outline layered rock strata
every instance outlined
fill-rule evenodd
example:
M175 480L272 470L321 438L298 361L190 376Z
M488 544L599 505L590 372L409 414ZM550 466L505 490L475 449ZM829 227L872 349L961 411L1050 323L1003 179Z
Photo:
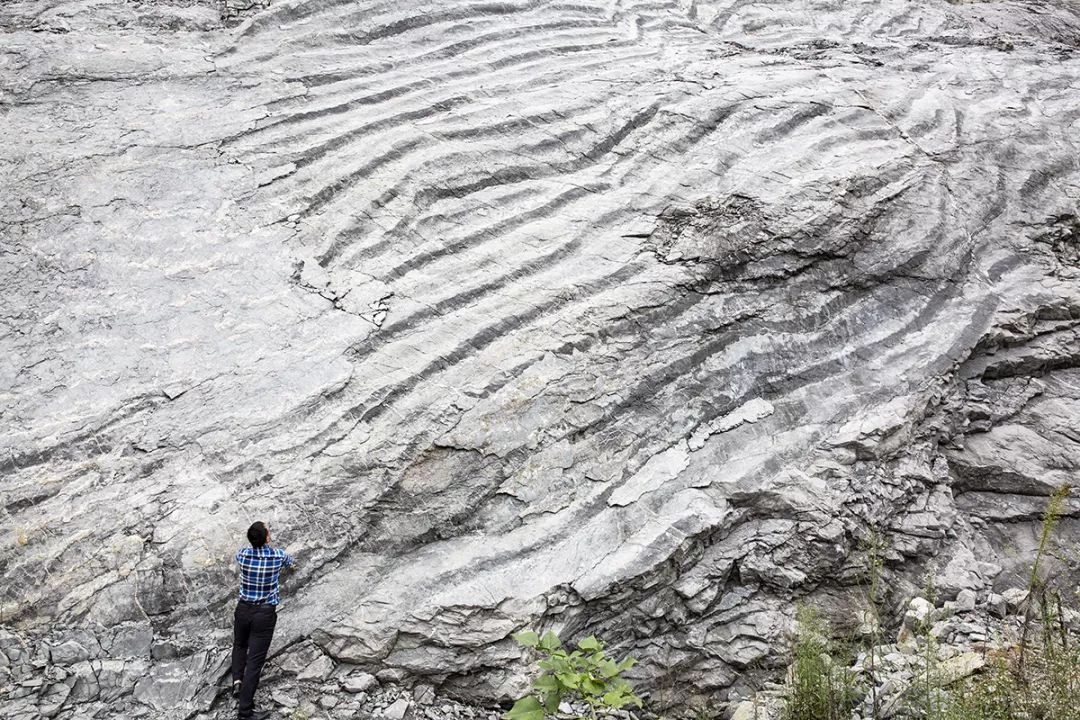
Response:
M8 667L49 668L55 643L96 644L115 682L5 685L5 706L58 717L121 707L181 716L212 704L227 645L234 572L229 563L247 522L260 517L303 563L288 585L276 649L310 643L333 661L470 700L503 700L522 689L523 665L509 634L528 626L598 636L641 659L635 680L676 702L727 696L778 668L796 600L846 606L859 591L869 541L882 538L893 602L910 596L934 561L943 594L1006 588L1030 559L1046 496L1080 467L1080 223L1077 219L1080 19L1075 2L796 2L282 1L231 29L210 3L95 2L7 2L0 10L0 273L2 277L0 611ZM150 637L136 659L110 650L120 630ZM1067 540L1080 537L1080 499L1071 499L1058 532Z

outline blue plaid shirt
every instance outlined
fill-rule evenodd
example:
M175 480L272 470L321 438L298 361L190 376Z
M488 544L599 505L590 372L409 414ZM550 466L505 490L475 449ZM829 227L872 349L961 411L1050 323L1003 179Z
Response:
M236 554L236 561L240 569L240 600L277 606L280 602L279 587L280 570L284 567L293 567L293 558L280 549L265 546L258 548L245 547Z

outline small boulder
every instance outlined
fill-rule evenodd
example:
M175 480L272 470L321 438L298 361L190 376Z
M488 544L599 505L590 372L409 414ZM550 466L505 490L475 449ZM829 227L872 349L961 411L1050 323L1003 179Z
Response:
M328 678L332 673L334 669L334 663L327 655L321 655L297 673L297 680L303 680L322 681Z
M907 610L904 616L904 625L913 631L921 628L930 620L934 607L930 602L921 597L915 597L910 602Z
M376 677L379 682L393 684L402 682L408 675L406 671L400 668L391 668L387 667L380 670L376 673Z
M753 698L744 700L736 706L729 720L771 720L780 716L781 704L777 700L764 695L760 695Z
M73 639L70 639L59 644L49 648L49 653L51 662L58 665L69 665L90 659L92 655L90 650L82 644Z
M350 693L357 693L364 692L376 686L379 683L374 675L365 672L361 672L346 677L341 683L343 690Z
M986 659L981 653L969 652L960 654L945 661L939 667L939 671L945 683L953 683L972 675L986 664Z
M993 617L1002 618L1006 617L1008 610L1007 602L1002 594L992 593L988 597L986 603L987 610Z
M970 589L963 589L958 594L955 601L955 612L960 613L966 613L974 611L976 604L976 593Z
M1021 588L1008 588L1001 594L1005 601L1009 612L1014 614L1018 612L1026 601L1028 596L1028 592Z
M271 699L280 706L291 709L297 707L299 703L297 699L280 690L271 691Z
M426 684L418 684L413 691L413 698L416 703L420 705L429 705L433 703L435 699L435 689L433 686Z
M302 642L285 651L275 664L284 672L288 674L296 675L306 669L319 658L325 656L319 647L310 642Z
M382 715L390 720L403 720L410 707L411 703L405 698L399 698L390 705L382 710Z

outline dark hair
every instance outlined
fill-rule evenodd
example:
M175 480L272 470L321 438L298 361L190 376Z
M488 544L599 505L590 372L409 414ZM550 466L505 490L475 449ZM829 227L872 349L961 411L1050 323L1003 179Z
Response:
M265 545L269 534L266 525L261 521L255 521L249 528L247 532L247 537L253 548L258 548Z

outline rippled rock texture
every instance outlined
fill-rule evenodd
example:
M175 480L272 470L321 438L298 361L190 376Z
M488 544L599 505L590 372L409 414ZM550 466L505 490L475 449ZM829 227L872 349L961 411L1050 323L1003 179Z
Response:
M72 678L9 690L6 702L28 715L134 702L177 715L212 703L235 590L230 560L249 521L263 518L303 567L289 582L276 641L466 699L502 699L520 690L524 664L509 635L522 627L551 627L568 637L592 632L641 659L636 678L660 704L720 696L779 666L794 602L807 598L844 614L860 594L867 538L886 538L888 585L897 604L934 564L943 593L1015 585L1031 555L1039 513L1052 486L1078 480L1080 396L1080 10L1075 2L589 0L289 1L241 10L202 2L6 2L0 10L0 273L2 278L0 591L7 678L71 663L120 662L111 691ZM146 633L135 661L115 661L115 633ZM1080 501L1072 499L1059 533L1080 538ZM49 659L66 632L83 651Z

